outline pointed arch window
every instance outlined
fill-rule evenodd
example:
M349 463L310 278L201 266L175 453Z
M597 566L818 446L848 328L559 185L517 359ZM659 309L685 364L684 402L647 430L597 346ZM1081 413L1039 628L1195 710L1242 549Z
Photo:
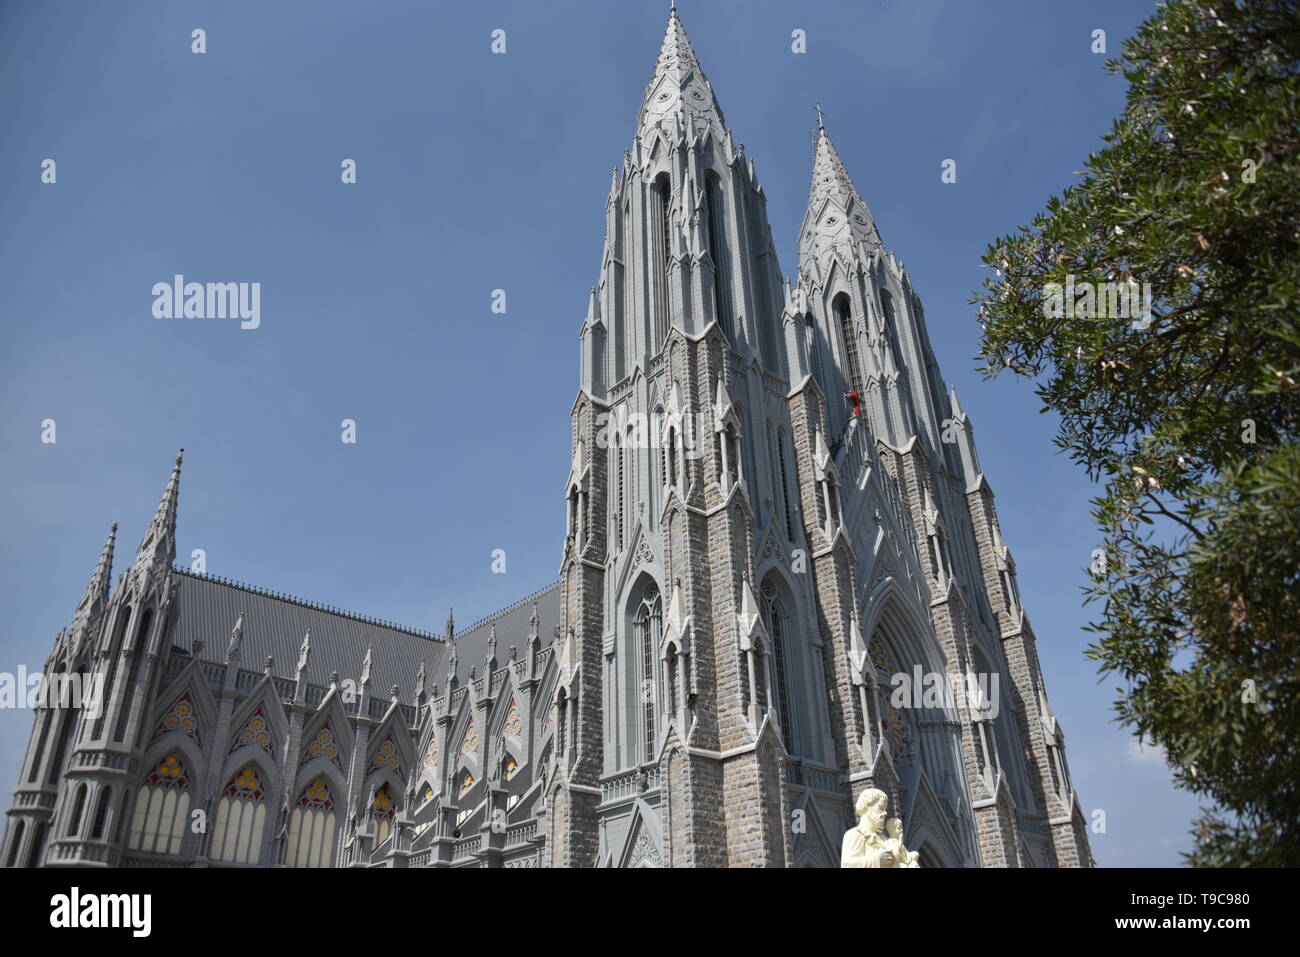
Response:
M65 837L76 837L79 831L88 789L87 785L83 783L78 787L69 819Z
M783 429L777 428L777 452L779 463L779 476L788 541L795 542L793 515L790 500L785 439Z
M255 766L250 765L235 775L227 785L219 803L214 831L212 856L216 860L245 864L256 864L260 860L262 837L266 819L265 792L260 773Z
M148 642L153 615L153 609L146 610L141 620L127 666L126 683L125 691L119 703L120 710L113 739L120 741L125 739L128 723L133 710L132 705L136 683L138 679L139 663L145 646Z
M332 861L336 827L333 799L325 778L317 778L304 788L290 816L286 862L291 867L313 868L328 867Z
M373 811L375 819L375 847L382 845L392 833L393 825L396 813L396 804L393 799L388 784L383 784L374 792Z
M705 199L709 253L714 265L714 288L717 318L725 333L735 342L731 326L731 319L727 277L727 266L723 258L723 246L725 239L725 209L717 174L709 173L706 180Z
M170 754L162 759L153 767L137 795L128 843L130 849L163 854L176 854L180 852L191 801L187 769L178 754Z
M100 794L93 819L90 837L97 840L103 839L105 832L105 827L110 806L113 792L111 787L104 787Z
M127 630L132 612L132 605L124 604L118 611L114 626L114 636L108 648L109 668L104 687L105 696L113 695L117 670L120 659L120 647ZM99 739L105 727L107 719L107 706L101 708L100 713L94 724L91 739ZM50 783L54 783L60 770L57 766L52 766ZM66 741L60 744L60 755Z
M856 391L861 397L865 385L862 374L858 337L851 313L850 297L841 291L833 300L832 307L844 343L846 367L845 372L851 390Z
M794 753L794 739L788 690L786 659L786 643L788 628L788 618L783 604L770 578L764 581L760 593L760 601L770 640L771 650L770 661L775 702L782 732L782 737L788 752Z
M665 172L654 181L653 202L657 209L655 242L657 263L653 272L656 308L656 349L665 341L670 324L668 272L672 254L671 217L671 177Z
M656 730L655 716L659 697L656 665L658 648L662 637L662 604L658 585L652 582L647 585L634 619L635 650L638 656L637 681L641 702L640 714L642 755L642 761L651 761L655 758Z
M44 709L38 713L38 720L40 724L40 730L35 751L31 754L31 762L28 777L28 783L35 783L39 773L41 759L46 753L46 743L51 725L58 719L59 711L52 709Z

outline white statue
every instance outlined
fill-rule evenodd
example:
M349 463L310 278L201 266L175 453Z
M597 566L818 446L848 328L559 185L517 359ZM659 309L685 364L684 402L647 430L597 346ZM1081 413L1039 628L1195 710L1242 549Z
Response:
M918 852L908 850L903 842L902 823L899 818L889 818L886 823L886 832L889 836L884 843L890 850L894 858L894 867L911 868L918 868Z
M902 841L901 821L890 818L888 835L885 831L888 795L877 788L868 788L859 795L855 808L859 821L858 825L845 833L842 844L841 868L870 868L917 867L918 853L908 851Z

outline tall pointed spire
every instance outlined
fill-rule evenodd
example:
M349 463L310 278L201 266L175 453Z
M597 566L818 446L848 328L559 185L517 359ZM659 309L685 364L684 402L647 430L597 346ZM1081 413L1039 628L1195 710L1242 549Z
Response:
M71 625L67 631L75 638L81 634L102 611L109 596L117 526L114 522L83 596L78 605Z
M176 550L175 538L178 504L179 484L184 448L177 456L167 484L154 516L137 552L136 566L142 568L170 567L175 558Z
M116 535L118 526L115 521L112 526L85 592L78 606L78 613L88 613L93 607L95 602L106 600L109 595Z
M691 45L674 6L670 13L664 37L652 75L647 85L638 121L638 138L665 119L670 129L675 133L678 121L684 119L686 132L692 133L706 126L712 126L716 135L724 137L726 124L721 109Z
M801 264L811 259L821 259L825 252L837 246L865 243L873 251L882 247L882 242L870 211L853 184L825 128L823 114L818 106L818 125L808 206L800 235Z

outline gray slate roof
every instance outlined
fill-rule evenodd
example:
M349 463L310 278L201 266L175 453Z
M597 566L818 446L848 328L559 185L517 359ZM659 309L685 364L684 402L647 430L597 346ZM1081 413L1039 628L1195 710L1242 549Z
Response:
M525 656L531 611L534 601L538 604L540 649L551 647L554 629L560 620L560 588L557 582L502 609L473 624L463 632L458 630L455 636L457 660L457 676L461 684L467 683L471 667L476 669L476 677L482 677L492 624L496 623L497 635L496 659L498 667L504 667L509 659L510 647L515 645L520 659ZM441 687L446 681L446 667L441 667L436 671L430 673Z
M240 667L261 671L268 655L274 659L273 675L294 679L299 648L306 631L311 630L310 683L323 686L335 670L342 679L358 680L367 648L372 648L372 693L386 698L393 684L399 686L402 703L413 702L416 677L422 659L426 667L426 688L431 692L445 681L446 644L440 637L227 580L197 574L177 566L176 625L170 644L190 653L198 639L203 641L201 659L223 663L234 624L241 613L245 614ZM456 637L459 680L466 681L472 666L481 678L492 621L497 624L497 656L499 667L507 663L511 644L524 654L532 602L538 601L542 647L548 647L559 618L559 587L557 583L481 620Z

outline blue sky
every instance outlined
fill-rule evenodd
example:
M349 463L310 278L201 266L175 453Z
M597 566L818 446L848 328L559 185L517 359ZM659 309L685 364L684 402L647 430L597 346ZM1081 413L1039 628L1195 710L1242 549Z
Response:
M450 604L465 624L557 578L579 327L598 270L610 169L623 158L666 22L667 2L166 2L25 2L0 6L0 445L6 462L0 492L0 594L8 623L0 636L0 671L40 668L56 631L69 621L112 521L121 522L117 570L124 568L145 530L178 447L187 448L180 495L179 556L204 548L209 572L439 632ZM1085 660L1081 588L1095 539L1088 514L1089 483L1049 442L1057 427L1024 382L983 382L973 370L979 332L968 300L984 274L978 259L991 239L1015 229L1070 181L1123 105L1124 85L1090 49L1093 29L1105 29L1109 53L1154 9L1141 2L763 2L684 0L678 10L737 140L755 162L785 273L795 271L795 236L807 198L817 101L846 166L922 296L937 357L973 420L981 462L994 490L1084 811L1104 810L1107 830L1091 837L1103 866L1176 866L1197 802L1172 788L1165 764L1110 721L1116 687ZM236 320L157 320L150 288L180 272L191 280L261 282L261 328L241 331ZM0 710L0 788L10 788L30 732L30 712ZM357 444L339 442L342 419L357 421ZM492 289L507 290L507 314L490 312ZM490 53L490 31L506 30L507 53ZM340 163L355 159L359 182L342 185ZM41 420L57 421L57 443L41 444ZM57 161L57 184L40 183L43 159ZM206 30L207 53L191 54L192 29ZM806 30L807 54L791 53L792 30ZM492 550L506 550L507 574L491 573ZM957 183L940 182L942 161L957 160Z

